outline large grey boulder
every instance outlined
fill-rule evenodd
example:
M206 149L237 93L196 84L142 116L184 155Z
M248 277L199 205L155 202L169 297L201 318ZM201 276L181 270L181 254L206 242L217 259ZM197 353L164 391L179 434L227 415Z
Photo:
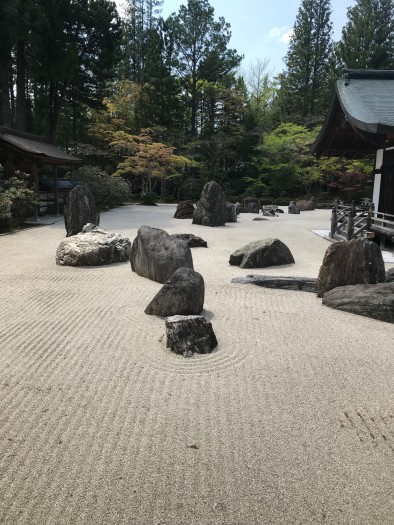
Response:
M326 306L355 314L369 317L387 322L394 323L394 283L369 284L363 284L337 287L325 293L323 297L322 303Z
M56 253L56 264L67 266L97 266L128 261L131 248L131 243L129 239L124 237L117 233L108 233L93 224L88 223L82 230L82 232L67 238L60 243Z
M200 274L189 268L179 268L167 281L145 309L145 313L149 315L155 315L163 317L178 315L200 315L203 309L205 288L203 278Z
M379 247L376 243L363 239L356 239L348 241L340 241L329 246L325 253L322 265L319 271L317 287L317 293L318 297L322 297L328 291L338 286L343 286L361 284L375 284L379 282L385 282L385 267L381 251Z
M193 214L193 219L192 223L195 224L212 227L225 225L227 214L226 198L222 189L214 180L206 184L203 189L199 200L196 205L196 208Z
M72 189L68 196L64 209L64 218L67 237L80 233L86 224L90 223L98 226L100 218L95 203L93 195L87 186L80 184Z
M277 239L268 238L250 243L235 251L230 257L229 261L230 265L240 266L242 268L262 268L270 266L275 266L295 263L294 258L288 247L281 241Z
M165 318L165 322L167 338L167 346L174 352L178 354L182 354L186 357L190 357L195 353L205 354L213 351L217 345L217 340L210 322L206 321L204 317L200 316L182 316L178 315Z
M170 235L163 230L147 226L143 226L139 228L137 236L133 242L130 255L131 269L139 275L160 283L165 283L177 269L184 267L193 269L193 263L191 251L189 247L185 241L178 239L175 235Z
M193 204L192 201L188 200L187 201L183 201L178 203L176 211L174 215L174 218L181 219L192 219L193 217L194 209L195 209Z

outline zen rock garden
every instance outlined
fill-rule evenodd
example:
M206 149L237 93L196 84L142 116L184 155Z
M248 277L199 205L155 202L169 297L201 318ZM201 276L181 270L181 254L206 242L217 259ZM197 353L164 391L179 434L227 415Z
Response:
M207 241L191 233L169 235L165 230L141 225L133 242L117 233L108 233L99 227L99 216L92 195L84 185L78 185L71 191L65 207L66 238L60 244L56 253L56 264L68 266L95 266L130 261L132 271L140 276L164 284L144 310L146 314L165 318L167 345L173 352L189 357L196 353L206 354L211 352L217 347L217 340L211 323L203 317L205 286L203 276L194 270L191 248L207 246ZM363 239L333 243L327 249L317 278L253 275L233 278L232 283L253 284L261 287L304 291L318 294L325 306L389 322L394 322L394 269L385 272L381 251L376 243ZM204 186L200 198L195 207L191 201L179 202L174 218L192 220L192 224L214 227L237 221L237 214L242 213L260 214L259 200L251 196L245 199L243 205L227 203L223 191L216 182L212 181ZM294 264L295 260L289 248L279 238L266 238L249 243L238 249L230 255L228 264L242 268L262 268ZM288 211L295 214L314 209L314 203L308 201L290 202ZM263 214L275 217L280 210L273 206L262 207Z

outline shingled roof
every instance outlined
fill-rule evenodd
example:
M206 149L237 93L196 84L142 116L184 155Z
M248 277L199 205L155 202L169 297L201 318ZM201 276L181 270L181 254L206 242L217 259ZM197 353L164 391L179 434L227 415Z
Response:
M320 133L311 148L312 152L318 155L337 156L342 156L350 158L358 158L372 155L379 149L389 146L394 146L394 71L370 70L359 70L345 69L342 78L336 82L334 97L329 111Z
M80 163L81 159L70 155L48 142L45 138L39 136L0 126L0 160L9 156L18 156L38 164L67 165L72 165Z

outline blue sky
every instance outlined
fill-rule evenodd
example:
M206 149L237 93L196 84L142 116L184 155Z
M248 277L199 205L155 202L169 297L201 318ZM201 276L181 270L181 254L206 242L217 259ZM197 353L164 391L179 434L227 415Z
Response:
M241 54L246 55L241 68L247 69L248 65L258 58L269 60L268 70L276 75L284 69L283 58L286 54L288 46L288 36L294 24L301 0L210 0L210 4L215 10L215 18L222 16L231 24L232 36L229 47L234 48ZM334 27L334 40L340 40L341 31L346 22L347 7L354 5L355 0L331 0L332 12L332 20ZM181 4L186 4L187 0L164 0L163 13L164 18L178 10Z

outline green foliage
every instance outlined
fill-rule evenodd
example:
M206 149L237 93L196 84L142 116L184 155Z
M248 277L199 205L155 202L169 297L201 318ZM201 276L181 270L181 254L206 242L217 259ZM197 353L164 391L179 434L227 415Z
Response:
M357 0L355 4L348 8L347 15L348 20L342 31L342 38L338 45L338 50L339 60L342 65L348 68L371 69L392 69L394 66L394 4L393 0Z
M300 116L303 122L316 115L322 115L327 108L330 93L330 86L328 82L328 74L330 67L330 58L333 51L331 13L331 0L303 0L299 9L293 31L285 61L287 69L281 76L281 94L280 101L284 115L288 117Z
M80 183L86 184L92 193L97 207L102 210L119 206L132 200L132 196L130 188L127 182L120 177L111 176L104 171L97 167L91 166L82 166L76 170L67 174L67 178Z
M184 99L190 110L190 137L196 137L198 130L197 114L201 91L206 82L215 83L236 69L240 63L242 58L235 50L227 48L231 35L230 26L222 17L215 21L214 16L214 10L207 0L188 0L187 5L181 5L177 14L171 16L168 22L171 31L174 36L175 55L173 65L182 82L185 95Z
M3 190L0 194L0 214L2 209L5 214L9 212L16 218L23 218L32 213L34 205L37 203L35 192L31 189L29 189L27 181L25 179L25 174L20 172L17 177L13 177L3 182Z
M140 198L141 204L148 205L153 205L157 202L158 198L158 196L155 192L149 191L144 191L140 193Z

